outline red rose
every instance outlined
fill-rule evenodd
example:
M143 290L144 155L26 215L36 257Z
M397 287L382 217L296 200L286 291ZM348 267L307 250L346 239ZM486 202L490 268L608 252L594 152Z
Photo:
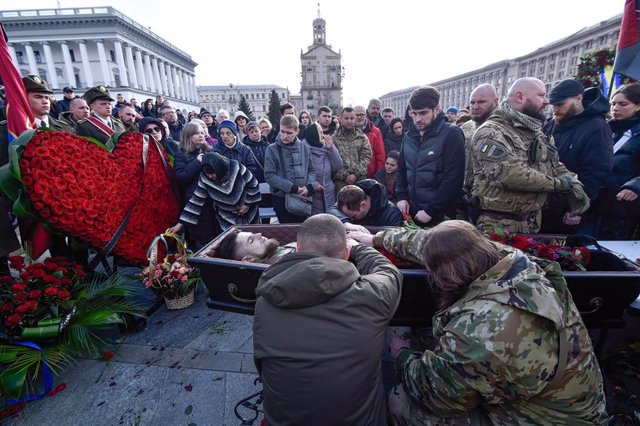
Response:
M6 303L2 305L0 309L4 312L9 313L10 313L14 311L14 305L11 303Z
M22 256L12 256L10 257L9 258L9 265L12 269L17 270L21 270L25 268L24 257Z
M30 300L26 302L25 303L23 306L27 306L29 310L34 310L38 308L38 302L34 300Z
M27 301L27 294L26 294L22 292L17 292L19 293L14 293L14 297L18 303L23 303Z
M14 292L20 292L26 290L27 288L26 284L22 283L17 283L12 285L12 289Z
M556 247L555 247L551 245L538 245L537 248L538 256L547 259L551 260L555 260L559 257L556 250Z
M28 297L31 299L37 299L41 297L42 293L40 290L33 290L28 293Z
M45 288L44 292L47 297L54 297L59 294L57 288L51 286Z
M535 240L531 238L521 235L514 235L510 241L509 240L509 245L520 250L524 252L528 252L531 247L535 245Z
M19 314L11 314L5 321L5 325L10 327L18 324L21 322L22 318Z
M70 298L71 297L71 293L67 290L63 289L57 292L58 297L63 300L66 300Z
M25 304L20 305L15 308L15 312L18 313L23 314L30 310L29 306Z

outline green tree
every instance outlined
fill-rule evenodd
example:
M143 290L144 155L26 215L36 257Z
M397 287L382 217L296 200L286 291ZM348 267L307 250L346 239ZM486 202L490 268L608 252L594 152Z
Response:
M255 121L252 110L244 95L241 95L240 100L238 104L238 110L242 111L246 114L250 121Z
M274 127L277 127L281 117L280 109L281 105L279 97L274 88L271 92L269 103L268 113L268 117Z

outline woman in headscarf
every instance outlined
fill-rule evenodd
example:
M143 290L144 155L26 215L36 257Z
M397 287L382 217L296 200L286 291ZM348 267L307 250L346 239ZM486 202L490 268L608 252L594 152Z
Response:
M318 123L311 123L305 130L303 137L305 142L309 146L318 184L315 189L312 207L312 214L323 213L336 202L335 186L332 179L332 174L343 167L343 161L330 135L324 135Z
M207 204L211 206L222 231L226 230L235 225L252 224L257 224L259 219L258 210L258 204L261 198L258 182L248 169L239 162L227 158L215 152L204 154L202 165L202 171L193 195L185 207L179 219L181 223L195 228L203 218L201 217L203 209ZM206 245L208 241L198 242Z

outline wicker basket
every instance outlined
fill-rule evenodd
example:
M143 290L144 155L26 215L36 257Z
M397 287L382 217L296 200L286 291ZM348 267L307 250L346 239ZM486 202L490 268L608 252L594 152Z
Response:
M192 289L189 293L184 296L177 298L171 299L164 297L165 303L168 309L173 310L183 309L193 304L194 300L195 289Z

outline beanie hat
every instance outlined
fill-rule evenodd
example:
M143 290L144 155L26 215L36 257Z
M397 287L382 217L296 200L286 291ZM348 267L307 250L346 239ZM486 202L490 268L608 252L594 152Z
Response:
M204 108L201 108L199 115L202 119L203 115L204 115L208 114L212 116L213 118L213 116L207 109L203 107Z
M446 111L446 113L452 113L457 114L459 112L458 108L454 106L450 106Z
M237 137L238 135L238 129L236 123L230 120L222 120L218 125L218 132L223 128L227 127L226 128L230 129L233 134Z
M245 134L248 134L251 129L255 127L259 129L260 131L260 128L257 122L253 121L249 121L244 127L244 130L243 130Z
M413 91L410 97L409 102L410 107L414 110L418 110L427 108L432 109L436 107L439 103L440 98L440 94L438 90L431 86L421 86Z

